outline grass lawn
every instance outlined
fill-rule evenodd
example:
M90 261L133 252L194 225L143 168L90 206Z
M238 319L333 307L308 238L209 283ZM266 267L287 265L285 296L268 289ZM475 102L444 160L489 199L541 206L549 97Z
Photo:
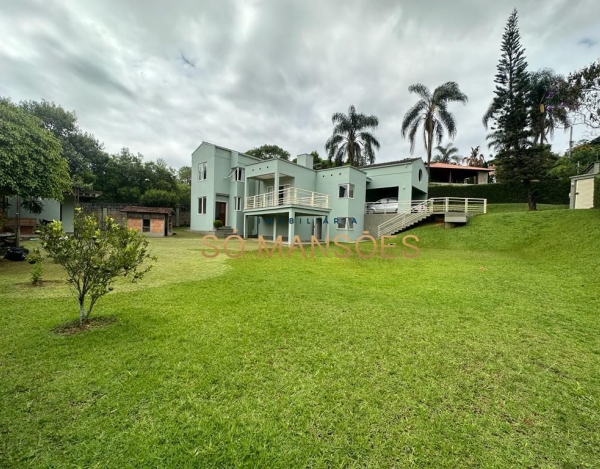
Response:
M274 467L278 468L335 467L430 468L487 467L600 468L600 211L544 210L534 213L492 205L489 214L473 218L466 227L447 230L433 224L409 231L420 238L421 255L417 259L303 258L297 253L286 259L267 259L250 250L241 259L203 258L199 238L189 233L150 241L159 262L142 284L121 285L98 303L94 314L118 319L111 326L74 335L55 335L53 328L77 317L77 309L56 266L46 265L45 286L28 286L31 265L0 260L0 467Z

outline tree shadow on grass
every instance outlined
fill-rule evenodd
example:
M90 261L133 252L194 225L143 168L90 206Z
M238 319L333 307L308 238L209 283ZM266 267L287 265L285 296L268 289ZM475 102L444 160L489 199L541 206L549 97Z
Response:
M94 317L90 318L84 323L80 325L79 320L70 321L55 327L52 331L58 335L73 335L86 332L91 330L102 329L107 327L116 322L118 318L111 316L107 316L103 317Z

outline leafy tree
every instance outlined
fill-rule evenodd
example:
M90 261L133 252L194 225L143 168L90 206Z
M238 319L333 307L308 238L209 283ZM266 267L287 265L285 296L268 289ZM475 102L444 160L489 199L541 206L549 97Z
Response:
M458 84L454 82L448 82L437 87L432 94L426 86L419 84L409 86L409 92L417 94L421 98L404 116L401 129L402 137L408 136L410 144L410 152L414 153L416 134L422 125L425 148L427 155L427 166L428 172L435 140L439 147L446 131L452 139L456 136L457 130L455 117L448 109L448 104L452 102L459 102L466 104L468 98L460 89Z
M559 75L555 74L553 70L545 68L529 74L530 90L529 95L530 119L533 136L533 144L543 144L548 141L548 137L553 137L555 129L560 127L565 128L569 125L568 113L566 107L552 105L548 97L552 95L552 90L561 78Z
M138 232L120 226L112 219L107 217L104 230L100 229L99 223L95 217L83 215L80 209L76 209L74 224L74 235L67 235L63 230L60 222L55 221L39 230L42 246L48 257L65 269L68 277L67 281L78 302L79 308L79 323L84 324L88 319L94 306L101 297L113 290L112 284L120 277L129 278L133 283L141 279L151 268L152 264L144 266L146 260L157 260L148 253L148 239ZM42 256L38 248L33 252L37 256Z
M599 60L582 69L572 73L565 79L558 80L550 94L551 105L565 108L571 113L574 124L583 124L593 129L600 129L600 58Z
M350 105L347 115L343 113L335 113L332 117L332 122L334 125L333 134L327 141L325 146L328 156L328 161L335 166L340 166L345 163L358 167L362 167L375 162L375 150L380 149L380 143L372 133L378 126L379 122L377 116L356 113L355 107Z
M159 189L150 189L142 195L140 199L140 203L144 206L155 207L169 207L174 208L179 205L179 198L178 193L174 192L167 191Z
M592 163L600 160L600 138L590 141L581 141L570 151L566 152L562 157L558 158L556 164L550 171L552 176L560 178L566 178L580 174Z
M182 166L177 172L177 177L179 182L184 184L191 185L192 170L190 166Z
M458 155L458 148L451 143L449 143L445 146L439 145L435 149L439 152L434 156L433 162L444 163L451 163L451 161L461 161L462 157Z
M39 213L42 209L41 204L37 203L37 199L44 198L62 200L64 192L70 190L70 181L67 162L61 155L60 141L55 138L52 134L41 127L38 119L30 115L6 99L0 98L0 196L17 196L19 201L29 202L28 208ZM17 222L16 241L18 247L20 240L20 223Z
M489 145L497 151L496 160L496 174L499 181L521 181L525 185L530 210L537 210L535 195L530 182L545 178L552 163L551 154L547 145L532 146L529 138L532 134L530 129L531 115L529 108L530 100L530 80L523 48L520 43L520 35L518 27L518 16L516 9L510 15L503 35L501 48L502 52L495 79L496 87L494 99L483 118L483 124L487 128L490 121L494 122L488 137Z
M262 159L279 158L287 160L291 159L290 158L290 153L280 147L276 145L270 145L266 144L259 147L249 150L244 154L258 158Z
M97 174L101 173L108 157L104 150L104 146L93 135L80 130L77 124L77 117L74 111L68 111L55 103L43 100L40 102L32 101L21 101L20 107L27 112L40 120L42 126L53 134L61 143L61 153L67 161L75 195L78 203L80 191L93 189Z

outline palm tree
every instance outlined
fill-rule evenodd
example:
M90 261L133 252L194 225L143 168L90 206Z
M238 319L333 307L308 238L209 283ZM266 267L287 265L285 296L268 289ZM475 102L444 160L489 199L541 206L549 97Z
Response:
M457 165L461 165L465 158L459 155L454 155L450 157L450 159L452 163Z
M418 129L422 124L425 148L427 155L428 172L430 163L434 140L440 145L446 131L451 138L457 134L456 121L454 115L448 111L448 103L453 102L460 102L464 104L468 101L467 96L461 92L457 83L453 82L448 82L436 88L432 94L428 88L420 83L409 86L409 92L418 94L421 99L405 114L402 124L401 132L403 137L408 136L411 146L409 151L414 152L415 138Z
M434 157L433 162L445 163L449 163L453 160L457 159L462 160L462 156L455 155L459 152L458 148L453 145L453 143L449 143L445 146L437 145L436 149L439 153Z
M471 152L470 156L464 159L464 160L468 166L483 166L485 163L485 158L483 154L479 153L479 150L480 146L476 146L478 147L471 147Z
M325 147L328 154L328 162L333 162L335 166L340 166L345 162L352 166L361 167L375 162L375 150L380 149L380 143L371 132L377 128L378 124L378 118L373 115L369 116L362 114L357 114L354 106L350 105L347 115L343 113L335 113L332 117L332 122L334 125L333 134L327 141Z
M529 82L530 90L529 99L531 126L533 133L533 144L543 144L548 141L548 136L552 139L555 129L559 127L566 128L570 125L566 108L563 106L554 106L546 102L551 95L554 85L562 79L561 75L557 75L552 69L545 68L529 74Z

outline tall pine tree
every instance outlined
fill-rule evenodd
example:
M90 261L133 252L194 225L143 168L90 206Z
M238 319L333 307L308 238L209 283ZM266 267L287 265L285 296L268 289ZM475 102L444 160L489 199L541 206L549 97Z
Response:
M518 15L516 9L510 15L502 38L501 57L497 67L495 96L483 119L486 130L491 120L491 132L488 136L489 146L496 150L496 171L498 179L502 181L522 181L527 190L529 210L537 210L535 196L531 182L542 178L547 174L550 151L547 145L533 147L529 139L531 135L529 105L530 84L525 56L525 49L521 46L518 25Z

